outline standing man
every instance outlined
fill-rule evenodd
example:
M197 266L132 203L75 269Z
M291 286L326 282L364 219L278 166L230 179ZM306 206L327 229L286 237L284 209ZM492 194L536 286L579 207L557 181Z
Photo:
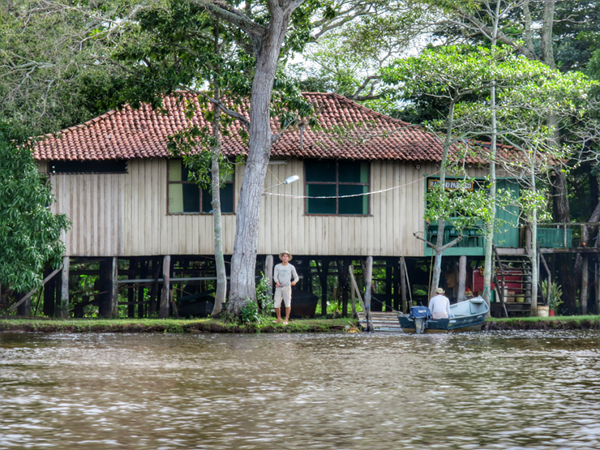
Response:
M288 325L291 308L291 287L295 285L299 279L295 267L288 262L292 260L292 256L287 250L279 254L282 263L275 265L273 279L276 283L276 287L274 301L274 306L277 318L276 322L281 324L281 307L282 297L285 304L286 310L286 317L283 325Z
M431 312L433 320L448 318L451 316L450 309L450 303L448 298L444 295L445 291L441 288L437 288L434 293L438 294L432 298L429 303L429 308Z

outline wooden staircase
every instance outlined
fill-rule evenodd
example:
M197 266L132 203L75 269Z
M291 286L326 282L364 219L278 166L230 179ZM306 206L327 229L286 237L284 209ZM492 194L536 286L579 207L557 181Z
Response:
M371 312L372 317L373 327L375 332L401 332L401 329L397 315L397 313L391 311L387 312ZM367 328L366 316L364 312L357 312L359 324L363 329Z
M496 263L496 270L493 277L496 288L496 302L492 303L491 314L496 317L511 317L528 316L531 314L532 276L531 262L526 255L499 256L494 246L494 252Z

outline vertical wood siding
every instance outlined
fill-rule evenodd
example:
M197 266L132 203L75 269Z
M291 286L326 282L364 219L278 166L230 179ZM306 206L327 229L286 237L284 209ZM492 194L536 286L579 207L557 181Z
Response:
M305 199L289 197L304 195L304 173L302 160L292 160L286 165L270 165L264 186L272 186L292 175L300 175L300 180L289 185L280 185L270 189L269 193L285 195L264 195L261 203L258 254L276 254L285 249L295 254L324 255L421 256L425 253L423 243L412 234L423 230L425 178L439 171L435 163L422 163L419 171L413 163L385 161L371 162L371 192L396 187L391 191L370 195L370 216L310 216L305 214ZM52 206L53 212L66 214L72 222L72 227L64 237L68 256L200 255L213 253L212 215L167 215L167 164L165 159L129 160L127 174L59 174L50 176L57 202ZM232 254L235 223L235 215L223 215L224 249L226 254ZM235 180L237 203L244 167L237 169ZM473 176L484 176L485 170L479 169L473 171Z

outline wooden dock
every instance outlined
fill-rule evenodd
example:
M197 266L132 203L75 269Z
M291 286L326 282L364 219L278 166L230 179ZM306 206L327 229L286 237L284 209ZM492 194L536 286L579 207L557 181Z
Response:
M372 319L374 331L379 332L401 332L401 328L398 320L397 313L393 312L372 312ZM366 317L364 312L357 312L359 320L359 324L366 329Z

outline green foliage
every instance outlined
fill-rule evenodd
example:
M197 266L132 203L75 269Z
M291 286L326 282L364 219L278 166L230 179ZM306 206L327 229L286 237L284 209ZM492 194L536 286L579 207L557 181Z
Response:
M553 311L557 311L559 306L564 302L561 299L563 294L561 286L555 282L552 282L550 285L549 309ZM548 280L546 279L541 282L541 294L543 298L547 298L548 288Z
M259 315L258 306L254 301L248 300L244 306L241 310L240 315L240 321L242 324L247 323L257 323L260 319Z
M376 106L379 112L389 108L389 102L382 102L378 99L385 93L386 87L381 85L378 72L389 60L406 51L411 46L411 42L433 18L428 7L417 2L373 0L367 6L355 6L354 14L358 8L361 12L351 21L346 21L343 17L338 17L338 26L330 29L304 50L303 56L309 63L289 65L287 70L296 77L304 91L317 92L333 92L362 101L369 107ZM342 6L353 7L352 2L339 2L335 7L337 13L341 13Z
M597 122L591 113L597 106L592 92L596 85L580 73L562 74L539 62L513 56L510 49L461 46L450 46L425 51L419 56L396 61L393 65L383 70L384 80L398 88L396 95L398 99L429 98L449 112L439 111L441 119L432 121L428 125L434 130L451 133L453 145L478 138L489 142L492 129L496 128L498 143L510 146L512 150L499 152L495 156L497 164L502 166L526 188L521 190L522 197L518 202L527 220L543 221L547 203L547 195L537 184L536 178L543 178L572 152L597 139ZM427 218L432 221L453 216L458 211L467 211L457 225L479 217L485 224L494 217L483 192L448 195L439 187L428 194ZM457 166L466 155L487 158L491 156L484 146L463 145L451 154ZM562 147L554 144L555 132L569 130L569 144ZM496 93L496 108L492 110L488 96L493 85ZM557 117L554 128L547 124L550 113ZM502 202L510 203L512 199L506 198Z
M248 99L251 93L255 62L254 54L248 51L248 40L239 29L211 16L203 6L184 0L170 0L162 4L140 9L134 20L124 25L121 39L111 52L110 59L112 65L128 68L121 77L113 77L111 89L99 84L100 91L96 93L93 83L89 84L90 96L98 98L104 108L120 107L126 103L137 109L144 102L163 112L163 98L171 94L185 103L187 120L199 114L213 126L216 113L219 121L219 134L215 135L211 126L199 127L190 123L188 127L170 137L168 148L173 155L182 156L186 167L190 170L190 180L204 189L211 189L211 161L213 153L218 155L222 183L233 170L233 162L220 155L221 140L225 138L247 143L248 131L244 125L240 126L238 120L214 106L210 101L222 102L227 109L247 114ZM276 117L282 129L295 125L301 118L313 115L313 106L304 99L294 82L279 71L274 84L272 99L271 116ZM197 101L188 101L182 91L190 91L197 94ZM304 19L294 16L293 27L303 27ZM268 17L256 14L254 20L267 21Z
M65 248L60 239L61 233L69 228L69 222L65 215L53 215L48 207L54 202L50 184L39 173L32 156L30 145L17 146L4 140L0 134L0 284L18 292L24 292L40 285L45 264L49 262L54 269L60 266Z
M106 111L97 107L97 101L87 95L88 85L105 86L107 81L122 71L119 67L108 67L102 63L102 57L105 53L102 44L91 38L93 34L100 35L107 30L107 22L102 25L96 16L80 14L71 2L64 0L53 2L38 0L5 0L0 3L0 93L0 131L9 139L20 139L60 130L87 120ZM121 3L127 0L117 0Z
M274 302L272 296L271 288L269 284L269 281L265 275L261 272L261 278L256 287L256 295L257 303L260 307L261 314L266 317L270 317L273 309Z

